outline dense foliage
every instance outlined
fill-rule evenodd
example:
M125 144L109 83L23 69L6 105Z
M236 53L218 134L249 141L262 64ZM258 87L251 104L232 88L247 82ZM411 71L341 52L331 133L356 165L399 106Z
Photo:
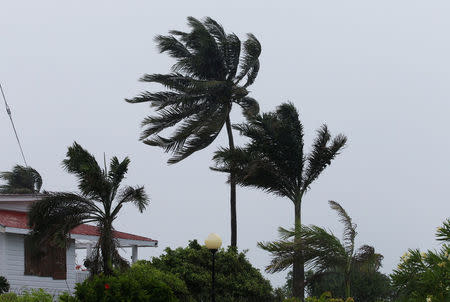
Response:
M91 302L103 301L114 302L129 301L144 302L174 302L178 301L171 287L163 279L160 272L155 274L155 270L145 270L139 268L136 270L131 269L127 272L111 276L97 275L90 279L85 280L82 284L77 285L75 295L78 301ZM182 281L176 280L180 283L181 289L183 286Z
M34 168L17 165L13 167L12 171L5 171L0 173L0 179L4 180L6 184L0 185L0 193L7 194L32 194L39 193L42 186L42 179L40 175Z
M356 271L350 275L350 279L352 286L351 291L351 295L357 302L370 302L383 301L389 298L392 294L389 277L377 271L364 272ZM307 291L309 296L319 296L325 292L330 292L335 297L345 297L345 281L342 274L331 274L325 275L319 278L313 278L314 274L308 271L306 275Z
M80 193L64 192L46 193L42 199L32 204L28 214L29 220L29 225L32 230L31 236L37 247L44 246L48 242L59 245L67 244L69 237L69 232L75 227L84 223L95 223L99 229L100 235L91 257L86 263L92 273L97 273L102 271L106 274L111 274L114 267L125 267L129 264L118 254L118 241L113 237L114 231L113 223L126 203L133 203L142 213L148 204L148 199L143 186L139 187L125 186L120 188L121 183L126 175L130 161L128 157L121 161L116 157L111 158L108 171L106 166L102 169L93 155L75 142L68 150L62 166L77 177Z
M263 278L259 270L253 267L246 257L245 252L238 253L235 249L230 247L228 250L221 249L216 254L216 289L217 301L232 301L235 299L245 298L251 301L265 301L272 296L272 289L269 281ZM171 272L184 281L190 293L192 298L198 301L208 300L210 296L211 284L211 269L212 263L211 252L205 247L199 245L196 240L190 242L186 248L180 248L174 249L166 248L165 253L159 257L152 259L151 265L160 270L166 272Z
M283 103L273 112L265 113L250 117L246 123L233 126L241 134L250 140L244 147L240 147L233 150L229 148L224 148L216 152L214 158L216 164L213 170L230 173L235 173L237 183L243 186L256 188L285 198L293 202L294 229L301 229L301 211L302 199L312 184L329 165L345 146L347 139L344 135L340 134L332 138L327 126L323 125L317 132L317 136L313 144L311 152L307 154L304 150L304 135L303 126L299 118L299 114L293 103ZM304 295L304 258L301 250L292 250L292 261L289 265L293 265L293 290L294 296L303 299ZM302 239L295 235L295 241L300 245ZM272 273L278 269L270 269ZM230 182L234 180L230 178Z
M9 283L5 277L1 276L0 277L0 294L4 293L9 291L10 286Z
M189 32L174 30L170 31L170 35L155 37L159 50L166 53L177 61L172 67L172 73L166 74L147 74L142 77L141 81L160 84L169 91L151 92L147 91L136 97L127 101L131 103L137 103L148 102L155 110L157 114L144 119L142 123L144 130L141 136L141 140L148 145L162 147L166 152L170 152L174 155L169 159L169 163L176 163L186 158L192 154L207 147L214 141L221 131L224 125L226 125L230 150L234 148L234 143L230 119L230 115L233 105L238 105L243 109L244 115L249 116L259 111L259 106L255 99L248 96L249 92L247 88L255 81L260 67L259 58L261 51L261 45L254 35L248 34L247 39L242 46L239 38L233 33L227 34L222 26L211 18L206 18L203 22L192 17L188 17ZM230 191L231 219L231 245L237 247L236 197L235 184L233 173L231 173ZM168 137L161 136L161 132L168 129L174 129L173 134Z
M450 219L447 219L437 231L436 236L439 241L444 241L439 251L433 251L421 252L417 249L411 249L402 256L399 265L393 272L391 276L397 296L400 301L405 301L412 302L429 300L435 302L450 302Z

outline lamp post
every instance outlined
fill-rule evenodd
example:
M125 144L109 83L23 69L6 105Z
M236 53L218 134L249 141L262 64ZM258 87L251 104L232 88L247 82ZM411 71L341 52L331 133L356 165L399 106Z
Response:
M205 246L211 251L212 255L212 279L211 298L211 302L215 302L215 254L220 247L222 243L220 236L215 233L210 233L205 241Z

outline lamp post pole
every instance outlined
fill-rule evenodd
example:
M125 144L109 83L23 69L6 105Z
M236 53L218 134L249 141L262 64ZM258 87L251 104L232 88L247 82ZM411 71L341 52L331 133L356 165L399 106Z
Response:
M211 277L212 281L211 292L211 302L215 302L215 255L217 251L220 247L222 243L222 241L220 237L216 234L215 233L211 233L207 238L205 242L206 247L211 251L212 255L212 273Z
M211 297L211 301L214 302L215 302L215 253L218 251L215 249L211 249L212 257L212 282Z

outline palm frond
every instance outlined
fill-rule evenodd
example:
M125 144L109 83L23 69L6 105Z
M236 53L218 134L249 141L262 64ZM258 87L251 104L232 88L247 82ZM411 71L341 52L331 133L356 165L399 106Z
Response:
M66 155L66 159L63 160L63 166L68 172L76 175L78 180L78 187L83 194L92 198L100 200L105 199L107 195L109 195L111 189L109 183L105 178L105 174L98 164L94 156L92 155L75 141L72 146L69 147Z
M139 210L142 214L149 202L149 198L145 192L144 186L137 187L125 186L121 191L118 196L118 202L116 208L112 211L112 216L115 217L123 204L125 203L132 202Z
M259 112L260 107L259 106L258 102L253 98L249 97L245 97L237 101L238 105L240 105L241 106L243 115L248 119L250 119L256 116Z
M330 200L329 203L330 207L338 213L339 219L344 225L344 244L347 251L347 254L351 255L353 254L354 246L354 241L357 234L356 229L357 225L353 223L351 218L340 204L334 201Z
M306 192L309 188L312 182L323 172L326 167L330 165L332 160L337 156L345 145L347 140L345 136L341 134L336 136L331 142L331 144L329 144L331 136L326 125L323 125L317 132L317 137L313 144L313 148L311 152L307 157L307 166L304 173L303 178L302 192Z
M358 270L363 271L378 271L382 265L381 263L384 257L380 254L376 253L374 247L367 245L362 245L356 252L352 260L353 264Z
M32 168L19 165L15 165L11 171L0 172L0 179L3 179L6 183L0 186L0 193L13 194L22 194L39 193L42 186L42 179L40 174L36 170Z
M258 72L259 68L259 56L261 52L261 45L256 37L252 34L248 34L247 39L244 43L244 54L241 61L241 70L239 74L236 79L236 83L240 82L247 75L247 83L243 86L246 87L252 84Z
M101 218L101 210L91 201L78 194L70 193L47 193L47 195L37 202L31 205L28 215L28 224L33 230L33 236L43 242L50 240L63 245L67 240L69 232L75 227L87 221L97 220Z
M124 178L126 173L127 173L129 164L130 164L130 160L127 156L120 162L116 156L113 156L110 162L110 169L108 173L108 177L111 182L115 192Z

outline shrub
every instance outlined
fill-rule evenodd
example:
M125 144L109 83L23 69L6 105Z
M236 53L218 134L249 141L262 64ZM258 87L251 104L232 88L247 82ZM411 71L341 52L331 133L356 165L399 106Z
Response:
M239 299L254 301L267 301L273 297L272 288L269 281L263 278L259 270L253 267L247 258L245 252L238 252L231 247L226 250L221 248L216 254L216 288L215 286L217 302L228 301L239 301ZM151 260L151 265L161 271L172 273L185 282L191 296L196 301L207 301L210 299L211 281L211 272L212 260L211 253L205 246L200 246L196 240L192 240L186 248L181 248L174 249L166 248L164 254Z
M8 292L10 287L9 283L5 277L1 276L0 277L0 294L2 294Z
M164 302L174 302L178 301L170 288L167 284L151 275L140 275L137 272L134 276L131 271L114 276L95 276L91 279L87 279L83 283L76 286L76 298L81 301L87 302L106 301L111 302L132 301L141 302L139 301Z
M330 292L324 292L319 298L315 297L309 297L305 299L305 302L354 302L354 299L350 297L344 300L345 299L339 298L332 298L332 296Z

